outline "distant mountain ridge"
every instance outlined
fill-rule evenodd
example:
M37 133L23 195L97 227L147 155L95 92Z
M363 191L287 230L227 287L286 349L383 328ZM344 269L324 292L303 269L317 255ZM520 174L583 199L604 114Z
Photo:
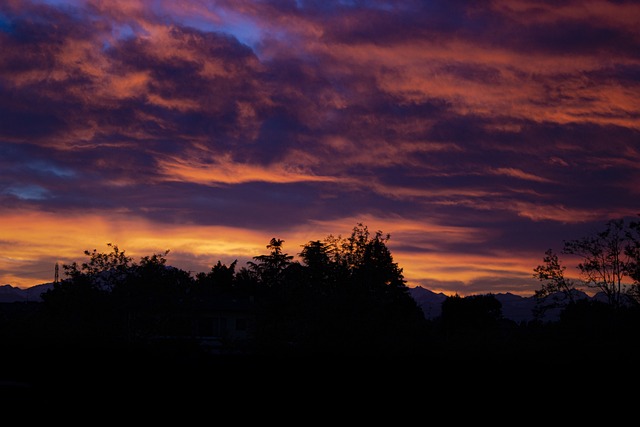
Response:
M8 284L4 285L0 285L0 303L21 302L42 302L41 294L49 289L53 288L53 282L33 286L25 289L12 286Z
M493 294L502 305L502 311L503 317L519 323L523 321L529 321L534 319L534 311L537 302L534 296L525 297L507 292ZM422 309L426 319L434 319L440 316L442 304L448 296L443 293L437 293L421 286L409 287L409 293ZM41 294L54 286L52 282L23 289L8 284L0 286L0 303L23 302L42 302ZM543 320L551 321L558 319L560 308L555 308L547 311ZM600 299L600 294L592 297L581 291L576 291L575 298L595 298Z
M525 297L507 292L493 294L501 304L503 317L518 323L530 321L535 318L534 311L538 302L534 296ZM440 316L442 303L448 297L443 293L436 293L421 286L417 286L408 289L410 294L422 309L427 319L434 319ZM562 308L554 308L546 311L544 317L540 320L547 321L557 320ZM575 299L591 298L601 299L601 295L598 294L592 297L581 291L575 291L574 296ZM559 294L548 298L555 298L560 301L564 300L564 295Z

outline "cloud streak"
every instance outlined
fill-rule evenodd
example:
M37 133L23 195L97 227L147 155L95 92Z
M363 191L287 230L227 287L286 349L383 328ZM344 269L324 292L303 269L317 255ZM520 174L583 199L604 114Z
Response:
M295 166L280 163L273 165L264 166L235 162L228 153L205 164L198 159L176 159L160 160L158 165L161 173L165 175L168 181L174 180L208 185L227 184L237 184L251 182L284 183L307 182L340 182L340 179L331 176L325 177L312 175Z

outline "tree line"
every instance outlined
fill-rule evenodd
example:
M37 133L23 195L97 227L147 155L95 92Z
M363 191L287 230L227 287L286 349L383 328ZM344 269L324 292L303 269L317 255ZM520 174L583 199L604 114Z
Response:
M640 323L640 237L638 222L609 221L603 231L580 239L564 242L563 255L580 257L579 279L567 279L561 258L549 249L540 265L533 269L533 276L542 282L536 296L541 312L562 303L560 318L554 322L533 321L517 323L503 317L500 302L491 294L466 296L451 295L443 303L440 317L428 320L411 296L401 267L395 262L387 244L391 236L358 223L347 237L330 235L303 245L297 260L285 251L284 240L273 237L266 246L267 253L253 257L245 266L216 262L209 271L194 274L167 264L168 251L145 256L136 261L113 243L107 252L85 250L86 262L63 265L64 278L42 294L42 302L5 304L0 313L0 337L8 353L17 357L29 354L77 354L144 355L194 363L212 360L220 356L236 357L357 356L414 355L435 360L504 359L530 359L559 355L580 357L584 353L604 357L635 353L635 339ZM604 292L605 300L575 299L575 291L585 287ZM215 337L214 349L202 344L207 337Z
M32 341L53 348L154 348L163 351L199 352L197 338L202 335L202 322L206 321L211 335L211 322L217 322L214 334L220 339L216 352L265 356L284 355L412 351L424 319L422 311L410 295L401 269L394 260L387 244L390 237L379 231L371 233L366 225L358 224L348 237L328 235L324 240L310 241L301 248L299 261L284 251L284 240L273 237L268 244L266 254L256 256L245 266L238 266L237 260L227 265L219 261L208 271L193 274L167 264L168 251L142 257L136 262L115 244L108 244L109 251L85 250L86 262L63 265L64 279L42 294L42 301L30 318ZM243 326L248 332L235 340L230 332L234 325L221 326L220 322L227 322L238 314L244 316ZM24 325L5 321L3 333L15 336L14 330L24 330Z

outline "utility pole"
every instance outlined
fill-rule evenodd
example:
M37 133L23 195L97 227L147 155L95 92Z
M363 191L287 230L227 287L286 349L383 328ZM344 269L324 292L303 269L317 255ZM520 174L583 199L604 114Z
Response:
M54 284L58 284L59 282L59 266L58 262L56 262L55 267L54 280Z

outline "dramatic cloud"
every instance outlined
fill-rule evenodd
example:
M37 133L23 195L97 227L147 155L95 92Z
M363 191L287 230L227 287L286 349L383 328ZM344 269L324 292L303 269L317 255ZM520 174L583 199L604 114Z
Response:
M305 242L350 232L358 222L391 235L390 246L409 283L449 293L504 292L530 294L540 285L531 278L546 249L601 228L606 220L640 214L640 3L633 1L402 1L108 0L4 0L0 10L0 282L25 287L52 280L53 264L80 259L84 249L104 249L109 241L138 256L170 249L169 262L192 271L206 271L218 260L243 262L263 253L270 237L282 238L289 253L296 254Z

